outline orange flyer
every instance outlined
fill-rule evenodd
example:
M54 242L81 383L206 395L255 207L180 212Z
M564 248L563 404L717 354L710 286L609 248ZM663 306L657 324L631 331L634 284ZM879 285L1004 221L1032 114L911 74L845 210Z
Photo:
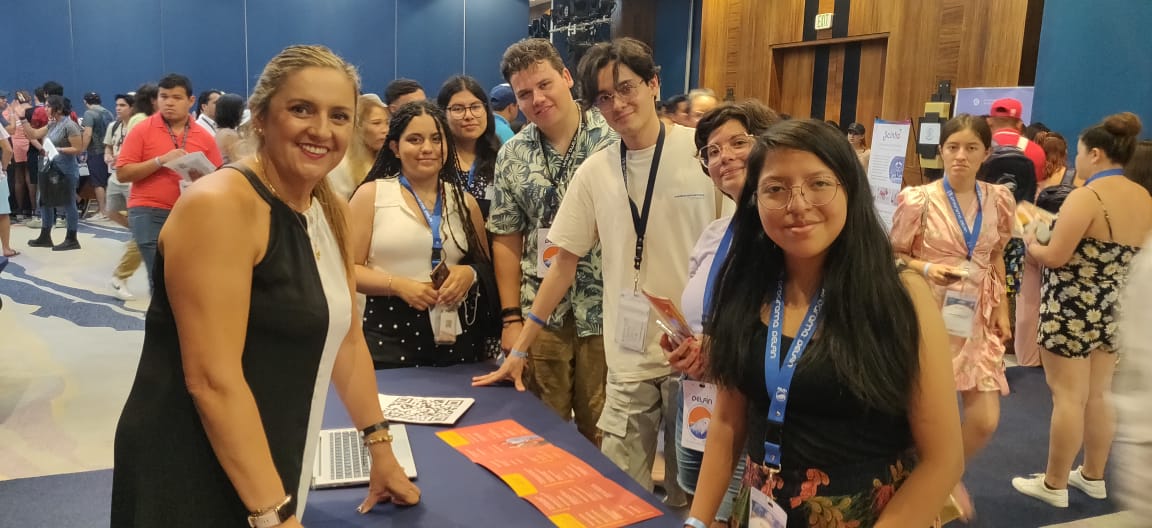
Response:
M610 528L623 527L662 515L659 510L599 473L589 465L512 420L495 422L440 432L438 436L473 462L486 468L500 478L520 497L529 501L559 528Z

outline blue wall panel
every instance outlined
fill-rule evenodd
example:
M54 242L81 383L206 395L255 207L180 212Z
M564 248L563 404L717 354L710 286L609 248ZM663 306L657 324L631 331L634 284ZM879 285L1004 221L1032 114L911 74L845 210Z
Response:
M326 0L321 3L310 0L247 0L248 18L248 52L250 85L254 85L267 62L285 47L294 44L321 44L330 48L345 59L358 67L362 78L364 92L381 92L385 84L392 79L394 70L393 31L396 9L394 0Z
M156 77L169 73L178 73L186 76L191 80L195 95L204 90L213 89L247 96L248 84L245 79L244 60L244 3L233 0L199 0L192 2L185 0L161 0L163 59L162 71Z
M451 76L464 72L464 0L396 0L398 5L398 16L396 32L396 76L415 79L423 85L429 98L434 98L444 80ZM527 14L524 15L522 25L526 27Z
M528 0L465 0L465 12L466 26L464 47L465 57L465 73L474 77L489 91L493 86L505 82L499 71L499 63L505 49L513 43L527 37L528 15L529 9Z
M1046 0L1045 5L1037 68L1032 116L1034 121L1040 121L1069 138L1071 155L1075 154L1075 139L1082 129L1101 120L1104 116L1121 111L1131 111L1139 115L1144 123L1143 137L1152 135L1152 65L1149 59L1148 29L1152 26L1152 2L1129 0L1095 0L1089 8L1078 0Z
M656 15L656 29L654 37L653 55L656 62L661 68L661 99L666 99L672 96L687 92L690 88L685 81L687 52L690 39L690 21L692 14L692 0L662 0Z
M162 73L162 50L158 44L161 37L161 6L158 2L143 4L135 0L71 1L75 59L74 72L75 81L70 85L65 83L66 90L71 95L78 114L82 114L82 94L93 90L101 95L103 107L114 110L114 94L133 91L145 81L155 81Z
M79 104L83 90L78 87L74 72L74 58L67 0L45 0L38 2L29 2L18 7L7 5L3 10L4 29L0 33L0 42L4 47L4 65L2 77L5 90L24 89L31 90L49 80L54 80L65 86L66 94L75 104ZM26 29L33 26L40 28L36 35L30 34Z

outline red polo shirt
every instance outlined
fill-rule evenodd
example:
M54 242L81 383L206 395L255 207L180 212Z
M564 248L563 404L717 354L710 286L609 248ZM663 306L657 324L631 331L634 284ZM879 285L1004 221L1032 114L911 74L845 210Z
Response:
M179 142L183 141L183 134L173 139L160 113L156 112L131 129L123 142L116 164L117 169L129 164L152 160L180 147ZM132 183L132 187L128 202L128 207L151 207L163 209L171 209L180 195L179 183L181 178L178 174L170 169L162 167L150 175ZM187 140L184 148L188 153L203 152L209 160L218 167L223 163L215 138L201 126L190 118L187 124Z
M1033 162L1036 176L1038 183L1046 179L1045 169L1046 163L1046 154L1042 147L1029 140L1026 143L1023 153ZM1013 146L1017 146L1021 135L1014 129L1006 128L994 132L992 138L993 145Z

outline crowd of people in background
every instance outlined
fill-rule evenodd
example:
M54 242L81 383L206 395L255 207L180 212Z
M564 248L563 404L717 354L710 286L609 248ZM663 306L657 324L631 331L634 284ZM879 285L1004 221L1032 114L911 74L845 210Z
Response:
M656 61L647 45L626 37L590 47L573 73L546 39L526 39L507 48L499 66L505 82L488 88L466 74L448 78L433 93L412 79L395 79L379 95L362 90L354 68L322 46L290 46L268 64L251 96L193 88L192 80L175 72L109 99L87 92L79 116L57 82L0 95L0 156L7 180L0 188L0 242L8 259L19 255L9 241L14 224L35 230L26 247L79 251L80 218L124 226L132 236L111 271L111 295L131 301L128 280L143 264L152 296L139 370L117 431L112 523L122 526L229 524L279 514L282 526L299 526L322 394L333 382L373 455L372 481L362 511L382 500L414 505L420 494L397 467L371 370L494 361L491 372L469 380L477 386L508 382L537 396L643 487L662 487L667 505L690 508L691 528L747 527L749 512L780 510L789 527L808 526L819 508L835 508L837 521L855 526L928 526L948 513L970 520L976 509L962 481L965 463L986 447L998 428L1008 353L1022 366L1043 368L1054 401L1046 471L1010 480L1017 491L1057 507L1068 507L1070 486L1097 500L1107 497L1104 476L1117 425L1111 389L1128 347L1140 349L1148 295L1124 297L1129 282L1147 290L1151 271L1141 250L1152 232L1152 142L1138 140L1143 124L1133 113L1114 114L1076 134L1022 122L1020 101L996 100L988 116L958 115L943 125L939 145L944 177L903 190L889 231L873 207L866 126L790 118L753 99L722 101L707 87L663 99ZM702 391L713 396L703 447L684 438L687 400ZM646 295L675 300L689 329L663 329ZM1059 214L1056 224L1022 232L1016 218L1024 201ZM176 161L198 153L217 170L209 174L177 172ZM663 481L653 479L659 435L665 437ZM1137 450L1149 437L1135 428L1126 438ZM196 505L196 515L181 516L183 502ZM88 212L88 188L98 209Z

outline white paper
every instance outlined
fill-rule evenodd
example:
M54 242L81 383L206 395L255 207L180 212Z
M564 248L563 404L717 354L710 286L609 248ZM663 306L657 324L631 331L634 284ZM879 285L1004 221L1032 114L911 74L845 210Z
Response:
M190 183L200 177L216 171L216 167L212 162L208 160L204 153L197 151L180 157L165 164L164 167L169 168L181 176L183 180Z
M50 139L45 135L41 140L43 150L46 156L47 160L51 161L60 154L58 150Z
M869 183L873 192L875 207L887 230L891 229L894 213L896 209L897 199L903 180L905 162L911 125L910 121L894 122L875 120L873 127L872 142L869 165L867 169Z
M400 396L379 394L378 398L385 418L390 421L418 424L429 424L452 425L473 405L474 399L468 398L421 397L415 396Z
M636 352L644 352L645 340L651 308L646 298L635 294L629 289L621 293L618 309L619 313L617 318L615 342L626 350Z

